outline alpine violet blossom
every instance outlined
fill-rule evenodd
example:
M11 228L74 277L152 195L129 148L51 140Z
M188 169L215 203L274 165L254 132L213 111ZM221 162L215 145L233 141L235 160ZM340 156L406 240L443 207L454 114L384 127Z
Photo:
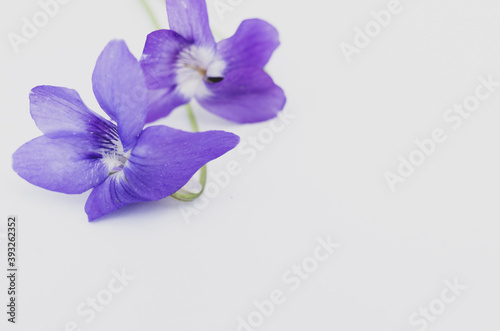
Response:
M145 73L147 87L150 91L150 103L147 123L168 115L173 109L194 99L205 109L228 120L240 123L250 123L264 121L275 117L286 103L284 92L263 69L274 51L280 45L278 31L271 25L263 20L253 19L243 21L232 37L216 43L210 29L205 0L166 0L166 4L170 30L160 30L150 33L147 39L141 60L141 65Z
M98 59L92 78L94 93L99 104L112 121L107 120L87 108L76 91L62 87L40 86L33 89L30 96L30 110L35 123L44 135L34 139L20 147L13 155L13 168L22 178L35 185L53 191L69 194L79 194L93 188L84 208L90 221L130 204L145 201L159 200L173 194L183 187L201 166L234 148L240 139L233 134L220 131L189 133L162 126L152 126L144 129L147 110L147 92L141 67L123 41L112 41L106 47Z

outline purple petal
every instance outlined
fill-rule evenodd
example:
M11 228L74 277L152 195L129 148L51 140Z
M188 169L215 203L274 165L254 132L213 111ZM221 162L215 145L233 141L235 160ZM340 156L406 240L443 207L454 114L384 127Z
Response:
M155 126L145 129L141 135L137 144L132 153L124 170L126 178L140 196L147 200L158 200L171 195L183 187L196 172L204 165L210 161L219 157L235 147L239 141L239 137L231 133L220 131L214 131L194 133L181 131L164 126Z
M148 35L142 58L140 63L145 75L146 82L146 86L150 89L149 94L148 114L146 120L147 123L151 122L168 115L172 110L181 105L190 101L176 91L177 84L176 79L178 54L185 48L192 45L181 36L175 32L170 30L158 30Z
M199 46L203 46L211 48L215 46L215 41L210 29L206 3L205 0L166 0L167 13L169 22L169 26L171 30L175 31L181 35L187 40Z
M236 146L239 141L238 137L234 134L218 131L198 133L189 133L162 126L152 126L143 131L123 171L111 176L101 185L95 188L89 197L85 209L91 221L131 203L159 200L169 196L176 192L185 185L194 174L206 163L222 155Z
M107 168L101 161L101 155L93 152L94 143L91 141L79 138L68 138L52 139L45 136L41 136L30 141L19 148L13 155L13 169L23 178L32 184L53 191L70 194L80 194L98 185L105 180L108 174Z
M125 151L129 150L135 143L145 123L147 112L148 93L145 84L143 72L138 62L128 49L124 41L115 41L110 42L101 54L96 64L92 78L94 93L101 107L118 125L118 132Z
M30 111L33 119L38 127L46 136L51 138L72 137L80 137L84 138L94 134L104 135L114 124L111 123L87 108L76 91L67 88L48 86L38 86L31 91L30 98Z
M187 99L181 94L176 92L175 89L160 89L158 90L150 90L149 97L148 116L147 114L146 122L148 123L152 122L169 115L171 111L180 106L189 102L189 99Z
M280 44L278 31L270 24L262 20L256 19L252 19L243 21L234 35L230 38L223 40L217 44L217 55L226 62L226 72L243 67L254 67L263 68L269 60L275 50Z
M144 199L140 198L133 190L125 178L122 172L110 176L100 185L94 188L87 201L85 207L85 212L87 213L89 221L93 221L107 214L123 207L129 204L144 201Z
M197 98L198 102L207 110L228 120L240 123L252 123L264 121L276 117L279 111L282 110L286 102L286 98L283 91L279 86L275 85L271 77L262 70L258 68L243 68L234 70L228 73L221 82L215 83L205 82L206 87L211 93Z
M148 89L170 88L176 85L176 73L177 69L176 64L179 54L183 48L193 45L175 32L170 30L157 30L148 35L140 63L145 75L146 85Z

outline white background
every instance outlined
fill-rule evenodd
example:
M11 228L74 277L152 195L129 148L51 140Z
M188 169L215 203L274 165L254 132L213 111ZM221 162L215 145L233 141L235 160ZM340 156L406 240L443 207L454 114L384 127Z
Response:
M427 328L431 330L499 330L500 180L500 89L455 130L441 118L447 109L474 93L480 75L500 80L500 2L493 0L401 0L402 12L348 64L338 45L343 42L353 43L354 30L373 20L370 11L386 9L388 1L316 0L244 0L221 20L209 2L211 23L218 36L229 37L243 19L257 17L268 20L279 29L282 43L267 69L288 96L287 111L296 117L252 160L235 150L208 165L210 173L220 173L232 159L237 161L243 170L187 223L182 217L181 208L195 206L170 199L131 206L89 224L83 209L87 195L69 196L40 189L22 180L11 169L11 154L24 143L40 134L29 114L28 91L39 84L75 88L89 107L100 112L92 92L91 75L97 57L110 39L125 39L134 55L140 57L146 36L154 28L138 0L73 0L60 8L60 12L15 54L6 36L10 32L21 33L22 19L41 11L37 1L3 0L0 12L1 74L1 184L0 265L6 266L6 218L11 214L19 216L19 323L13 326L6 322L7 281L3 275L0 282L0 330L61 331L73 321L83 330L237 330L239 316L245 319L256 309L252 302L265 300L275 288L284 292L287 300L262 322L258 330L373 331L420 330L409 323L410 315L440 299L447 278L467 287ZM407 158L415 148L414 139L427 139L435 127L445 129L448 139L392 193L383 175L388 171L397 172L399 154ZM283 273L313 254L317 237L328 238L342 245L294 292L282 279ZM136 276L90 324L76 312L77 306L106 289L115 269ZM240 126L224 121L197 107L196 112L202 130L223 129L239 134L243 142L262 133L271 123ZM181 108L160 123L188 130L186 115ZM163 0L150 0L163 27L168 27Z

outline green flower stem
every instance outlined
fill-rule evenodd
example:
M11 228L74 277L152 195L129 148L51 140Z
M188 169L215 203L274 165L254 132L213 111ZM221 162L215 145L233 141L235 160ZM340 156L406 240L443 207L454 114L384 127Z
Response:
M189 104L186 105L186 110L188 115L193 132L199 132L199 127L198 127L196 119L192 109L192 106Z
M199 197L203 192L205 188L207 176L207 167L205 164L200 170L200 180L201 188L200 192L196 193L192 193L186 190L182 189L170 196L181 201L185 201L187 202L192 201ZM145 9L149 16L154 26L157 30L161 29L161 28L151 8L147 2L147 0L139 0ZM189 119L191 126L193 132L199 132L199 128L194 114L191 105L187 103L186 109Z
M180 201L188 202L193 201L200 196L203 192L205 188L206 181L207 175L207 169L206 165L201 168L200 173L200 183L202 187L202 189L197 193L192 193L182 189L170 196L173 198Z
M182 189L170 196L181 201L192 201L199 197L203 192L205 188L207 176L207 167L205 164L200 171L200 178L199 180L202 188L201 188L200 192L196 193L192 193ZM195 132L199 132L199 130L196 119L193 112L191 105L187 103L186 108L192 129Z
M139 0L148 14L156 30L162 29L161 28L151 8L147 2L147 0Z

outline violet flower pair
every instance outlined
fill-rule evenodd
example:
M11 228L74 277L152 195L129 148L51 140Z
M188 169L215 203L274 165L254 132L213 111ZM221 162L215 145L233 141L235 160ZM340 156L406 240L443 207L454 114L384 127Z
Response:
M232 149L238 144L239 138L231 133L220 131L190 133L163 126L151 126L145 129L144 124L168 115L176 107L196 99L205 109L226 119L241 123L258 122L275 117L285 104L285 94L262 69L279 43L277 31L265 21L253 20L243 22L234 36L216 44L208 26L208 18L205 0L166 0L170 30L160 30L149 34L140 64L132 55L123 41L113 41L108 44L97 61L92 78L94 93L99 104L112 121L107 120L87 108L76 91L62 87L40 86L33 89L30 95L30 112L36 124L43 134L20 147L13 155L13 168L23 178L33 184L46 189L68 194L79 194L93 189L86 203L85 209L90 222L129 204L163 199L179 191L202 166Z

